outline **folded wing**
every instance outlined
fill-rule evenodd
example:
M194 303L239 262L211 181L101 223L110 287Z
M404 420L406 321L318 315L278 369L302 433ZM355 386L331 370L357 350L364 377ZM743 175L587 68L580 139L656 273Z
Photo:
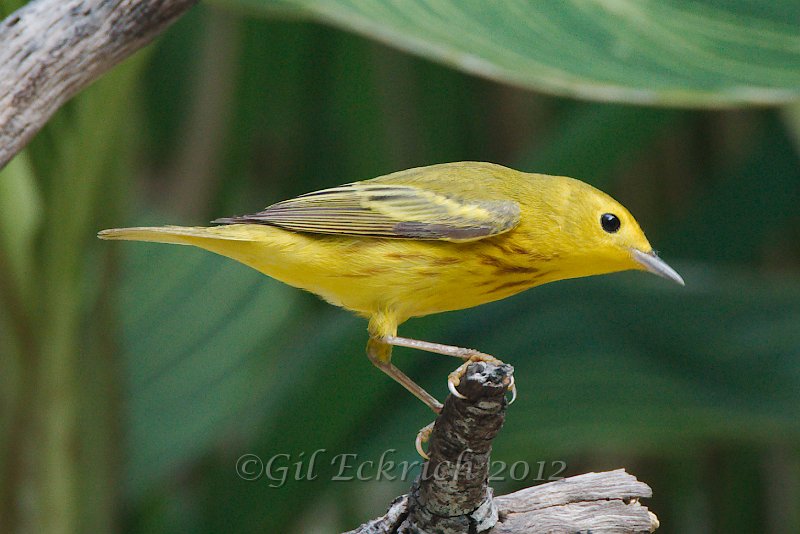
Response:
M520 206L512 200L484 200L464 199L439 193L413 186L386 184L353 183L307 194L269 206L259 213L215 220L219 224L268 224L295 231L312 233L426 240L470 241L505 232L519 224Z

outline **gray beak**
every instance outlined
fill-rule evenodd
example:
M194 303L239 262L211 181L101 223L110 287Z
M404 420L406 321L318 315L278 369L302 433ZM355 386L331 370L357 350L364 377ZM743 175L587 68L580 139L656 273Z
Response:
M645 268L649 272L659 276L673 281L683 286L685 285L684 281L680 275L657 255L654 251L646 253L636 249L632 249L632 257Z

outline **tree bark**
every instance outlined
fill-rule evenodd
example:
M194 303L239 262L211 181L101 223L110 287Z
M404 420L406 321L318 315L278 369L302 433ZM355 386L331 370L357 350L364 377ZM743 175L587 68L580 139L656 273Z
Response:
M197 0L33 0L7 17L0 25L0 169L22 149L56 111L70 98L116 64L147 44L193 5Z
M458 389L467 399L448 397L430 438L429 458L409 494L398 497L391 503L387 514L362 525L348 534L395 534L403 533L434 534L486 533L495 534L545 533L647 533L655 531L659 525L657 518L638 499L653 496L650 488L622 469L600 473L588 473L532 487L494 499L488 483L491 443L503 424L506 408L505 394L513 372L511 366L479 362L471 365Z

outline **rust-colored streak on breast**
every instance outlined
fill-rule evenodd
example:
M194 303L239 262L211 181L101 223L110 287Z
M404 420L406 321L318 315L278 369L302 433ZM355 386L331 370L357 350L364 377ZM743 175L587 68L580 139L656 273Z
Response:
M533 274L539 272L538 268L530 266L519 265L508 262L500 258L487 254L480 254L479 257L482 264L495 267L495 275L522 274Z
M436 266L447 266L456 264L461 262L460 258L450 257L444 257L440 258L433 258L431 261L432 264Z
M428 255L415 253L404 253L394 252L386 254L386 257L390 259L401 260L426 261L431 263L434 258Z

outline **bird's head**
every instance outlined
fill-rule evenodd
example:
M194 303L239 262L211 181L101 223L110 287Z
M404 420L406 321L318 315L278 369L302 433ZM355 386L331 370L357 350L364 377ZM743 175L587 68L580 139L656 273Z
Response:
M562 231L569 235L572 242L571 252L564 258L574 276L583 276L629 270L640 270L649 272L684 285L682 277L657 255L635 219L626 208L608 195L589 185L577 180L568 179L571 183L569 188L570 194L563 197L568 215L562 219Z

